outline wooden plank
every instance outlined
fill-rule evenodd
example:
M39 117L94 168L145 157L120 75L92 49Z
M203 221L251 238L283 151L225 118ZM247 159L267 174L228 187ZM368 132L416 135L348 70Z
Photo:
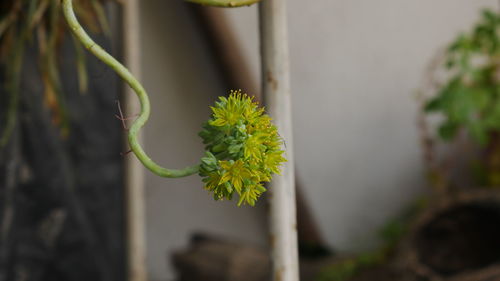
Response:
M261 3L259 7L262 66L262 91L267 110L277 127L286 144L286 155L288 162L284 164L281 176L275 176L269 186L270 196L270 234L273 265L273 281L298 281L298 256L295 196L295 184L291 113L291 100L288 45L286 15L286 0L266 0Z
M128 268L128 274L127 276L129 281L146 281L147 277L145 259L146 261L145 224L145 200L144 196L145 180L144 169L136 157L125 157L125 180L127 212L127 242L128 254L127 258ZM141 74L140 59L141 49L139 31L140 27L139 6L139 0L126 0L124 7L123 14L124 56L125 64L134 75L139 78ZM135 94L130 87L126 87L125 96L125 111L126 116L131 116L141 111Z

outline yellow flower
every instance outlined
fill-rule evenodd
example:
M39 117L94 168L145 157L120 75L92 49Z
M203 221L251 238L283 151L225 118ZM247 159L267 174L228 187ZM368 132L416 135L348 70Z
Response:
M244 107L243 115L248 124L255 124L263 114L265 109L262 107L263 108L258 108L257 103L256 103L252 101L253 97L252 99L248 99L247 106Z
M248 133L252 134L255 132L271 132L271 130L273 126L271 122L272 119L267 115L263 114L264 115L260 114L258 117L254 118L252 122L248 124Z
M280 149L283 142L282 138L278 135L276 127L273 126L273 128L271 128L267 131L269 135L269 136L264 142L264 144L272 150Z
M215 190L219 185L221 178L220 174L217 172L213 172L208 174L208 177L205 181L205 188L208 190Z
M266 136L262 134L256 133L248 138L245 143L244 146L244 157L246 158L259 159L259 161L262 157L261 154L265 147L263 144L264 141Z
M275 151L273 152L268 153L265 155L264 164L265 168L269 169L270 170L274 173L279 174L281 173L280 167L282 163L287 161L282 155L283 151Z
M236 124L240 120L248 122L258 117L263 113L263 109L257 109L257 104L252 101L253 98L248 97L246 94L242 94L241 90L235 91L231 90L229 98L221 97L216 107L211 107L213 114L214 120L210 121L210 125L215 126L223 126L227 125L232 126Z
M239 119L241 115L241 114L234 110L232 106L231 107L223 108L211 107L212 110L214 114L214 120L210 121L210 125L217 126L223 126L228 125L232 126L236 124Z
M244 179L250 178L252 174L248 168L247 168L242 160L238 160L234 161L220 161L221 168L225 171L221 178L220 183L221 184L229 181L234 187L238 193L240 193L243 185Z
M270 182L271 180L271 174L270 172L262 171L259 170L256 177L259 180L256 182Z
M240 206L245 202L252 206L254 206L256 201L260 196L266 189L260 184L254 184L256 185L249 186L245 186L245 187L240 195L240 198L238 202L238 206Z
M252 98L238 90L230 93L229 97L220 97L215 106L211 108L213 113L208 122L204 124L203 129L200 133L207 150L207 156L202 159L200 174L204 179L206 189L212 191L217 201L223 198L231 199L234 193L239 193L239 205L246 203L253 206L258 198L265 190L262 183L271 181L272 174L279 173L281 164L286 161L282 150L283 140L279 135L276 127L271 122L271 118L264 113L264 108L260 107Z

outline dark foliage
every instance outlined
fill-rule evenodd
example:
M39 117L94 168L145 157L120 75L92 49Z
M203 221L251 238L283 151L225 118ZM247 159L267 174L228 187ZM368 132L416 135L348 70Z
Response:
M121 125L114 117L119 84L114 74L103 65L91 57L87 56L87 66L90 76L87 93L79 91L77 73L75 69L75 52L70 37L66 36L60 48L55 52L64 90L64 102L67 108L68 132L63 134L53 112L47 104L44 85L38 64L39 56L35 46L26 50L22 69L19 99L19 108L13 133L6 147L0 150L0 281L24 280L29 281L107 281L124 280L124 226L122 169L121 158ZM0 93L0 117L5 118L8 96L4 87ZM0 118L1 130L5 120Z

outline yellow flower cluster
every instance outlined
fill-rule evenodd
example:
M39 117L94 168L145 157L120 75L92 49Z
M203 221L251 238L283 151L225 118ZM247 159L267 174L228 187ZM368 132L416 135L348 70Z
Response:
M205 123L200 135L203 139L207 151L201 162L200 169L200 175L204 177L203 181L207 190L212 191L216 200L231 199L235 192L239 195L238 206L245 203L254 206L260 195L267 190L263 186L263 182L269 182L274 174L280 174L280 167L286 160L283 156L284 151L281 149L283 142L269 116L264 113L264 108L259 107L250 97L238 91L231 91L228 98L221 96L215 106L211 108L213 113L209 121Z

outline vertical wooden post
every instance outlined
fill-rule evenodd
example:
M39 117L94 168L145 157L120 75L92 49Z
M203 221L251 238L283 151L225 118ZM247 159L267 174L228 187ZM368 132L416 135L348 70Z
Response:
M146 254L145 231L144 174L144 169L136 157L125 157L125 176L127 220L127 279L130 281L147 281L145 256ZM140 68L139 4L139 0L126 0L124 5L123 18L124 54L124 60L127 67L136 77L140 77ZM124 98L126 116L132 116L141 111L136 97L131 88L126 87Z
M295 189L294 164L292 134L290 81L286 13L286 0L263 0L259 6L261 51L262 63L262 75L263 95L267 111L277 126L280 134L286 143L286 155L288 162L283 166L282 176L275 176L269 186L270 198L270 223L273 269L273 281L298 281L298 258Z

